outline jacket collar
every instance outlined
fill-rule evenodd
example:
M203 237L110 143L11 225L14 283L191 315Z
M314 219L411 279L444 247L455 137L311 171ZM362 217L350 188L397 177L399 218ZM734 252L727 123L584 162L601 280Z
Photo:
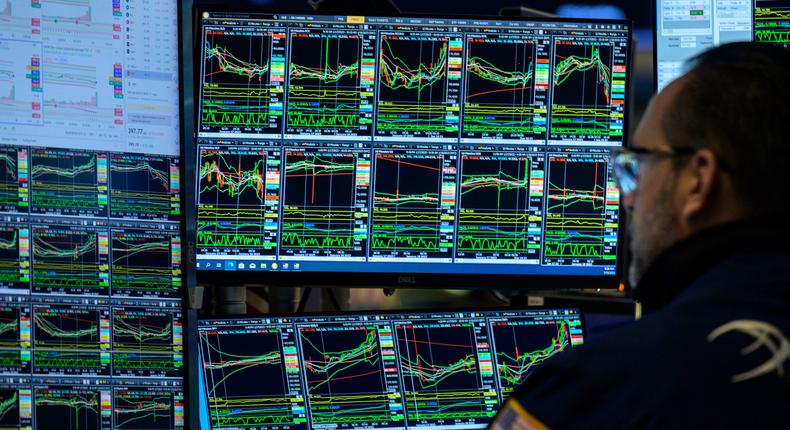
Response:
M782 216L763 216L721 225L704 230L671 246L652 263L634 289L634 298L642 303L644 312L649 312L664 306L670 302L692 283L719 263L734 255L753 252L759 250L766 251L787 249L785 238L790 237L786 229L780 227L790 218L790 213Z

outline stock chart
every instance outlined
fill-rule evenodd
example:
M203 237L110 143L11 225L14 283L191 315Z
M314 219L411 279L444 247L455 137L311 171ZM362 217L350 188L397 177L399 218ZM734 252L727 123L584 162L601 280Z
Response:
M30 253L30 232L27 224L21 223L5 223L0 226L0 290L10 290L29 291L30 275L29 255ZM15 216L13 219L19 220Z
M0 428L8 430L22 428L31 428L30 398L30 391L4 387L0 386Z
M754 19L754 40L760 42L771 43L778 44L786 48L790 47L790 2L783 0L755 0Z
M271 150L250 148L211 148L201 148L200 157L198 214L200 219L198 223L198 246L207 249L235 248L265 255L276 252L277 236L277 225L276 216L279 206L279 189L280 155Z
M0 307L0 371L10 373L24 373L30 371L30 342L31 338L30 325L31 323L29 309L19 305Z
M143 308L135 307L115 307L112 311L112 352L113 370L116 375L129 376L174 376L180 371L183 364L183 331L180 312L176 310Z
M571 347L571 328L577 329L574 320L563 320L543 322L513 320L511 321L492 322L491 327L493 343L497 352L495 359L496 370L503 396L508 396L520 385L525 381L528 375L547 360Z
M457 61L462 49L462 41L458 38L449 38L445 36L414 33L416 34L384 34L380 36L378 98L376 124L377 135L387 137L397 136L404 137L451 137L458 134L458 108L460 93L460 68Z
M62 215L88 215L101 217L107 215L107 199L108 180L106 155L93 153L62 150L33 149L31 156L30 178L31 182L31 201L30 208L32 212Z
M143 386L128 386L122 385L114 387L112 394L112 429L125 430L164 430L184 427L185 416L184 411L185 406L183 393L150 385ZM104 415L111 415L106 411L102 410ZM105 396L106 401L110 401L109 396Z
M595 181L596 198L606 195L606 204L594 208L556 207L557 190L550 187L549 175L560 167L549 159L570 149L576 158L606 159L602 152L624 145L630 40L628 25L621 22L483 19L473 20L442 17L351 17L305 14L287 15L211 10L201 16L200 125L196 128L198 152L198 270L238 271L480 275L591 276L604 282L617 276L616 245L619 230L618 193L609 191L613 170L603 165L600 178L580 179L588 174L586 163L568 163L569 185L552 176L561 188L591 186L574 181ZM597 249L592 243L589 221L572 218L599 218Z
M157 230L148 230L120 229L111 231L111 251L112 259L111 270L112 274L111 279L113 295L160 297L170 297L175 298L179 296L181 285L181 239L177 232Z
M412 151L377 151L375 158L371 237L372 255L383 258L394 257L449 258L453 240L453 226L446 221L448 214L452 214L455 208L455 197L456 155L439 151L422 152Z
M28 152L26 149L14 147L0 147L0 209L4 212L26 212L29 206L29 178Z
M608 161L605 157L578 156L563 154L549 155L547 172L548 194L546 213L544 259L561 264L603 264L616 258L616 237L612 235L614 206L618 199L607 193L616 193L615 187L609 182Z
M109 350L110 346L109 331L109 312L96 306L42 305L33 308L33 365L35 373L91 375L109 375Z
M184 402L182 396L177 396L172 392L160 389L119 387L113 391L113 402L114 428L120 430L138 430L171 429L178 425L183 426L183 414Z
M484 428L513 389L533 368L583 342L580 316L575 309L558 310L450 312L376 313L288 317L207 319L198 323L204 382L201 393L208 401L207 415L215 429L282 430L313 428L424 428L471 429Z
M112 217L121 218L167 220L178 221L180 213L180 174L177 160L163 157L136 155L113 154L110 160L110 205Z
M392 332L386 327L372 325L341 326L325 325L317 327L299 327L300 346L305 372L304 376L311 420L314 425L332 425L341 428L353 428L357 426L376 427L388 427L402 425L404 417L398 394L398 380L393 377L392 348ZM384 355L390 356L385 362Z
M342 149L331 150L287 148L284 152L284 165L281 249L284 256L324 256L365 257L367 249L367 225L362 221L367 214L370 173L370 153Z
M284 33L274 31L260 30L254 31L213 30L206 34L203 61L202 99L200 119L201 131L210 133L237 132L243 131L259 134L268 134L281 130L283 114L285 69Z
M97 388L81 387L53 386L51 387L39 387L34 390L33 397L33 402L38 428L60 428L66 430L102 430L108 428L111 422L110 397L110 392Z
M623 87L625 66L617 63L611 42L560 40L555 42L550 133L551 139L573 138L585 141L612 141L623 140Z
M539 259L541 225L540 220L543 192L544 156L540 153L529 154L488 152L482 153L464 152L461 158L461 180L458 221L457 257L462 258L530 259L536 263Z
M41 292L82 293L101 295L109 295L109 275L108 270L109 248L108 234L100 229L71 226L55 227L41 224L32 226L32 267L33 291Z
M396 324L395 328L404 387L404 395L409 425L473 422L477 419L488 419L495 413L496 393L493 387L490 362L482 363L478 350L477 337L479 329L469 322L444 323L438 320L426 323Z
M304 397L295 393L299 390L299 360L297 356L293 329L282 326L265 327L258 323L258 327L248 327L242 330L232 331L218 327L200 333L203 364L209 399L209 412L212 429L263 429L273 427L306 429L306 414ZM268 383L250 385L249 381L268 381Z
M545 49L541 40L502 37L498 38L482 35L475 36L470 35L466 39L464 100L462 122L462 138L475 138L530 140L539 140L545 137L548 111L546 105L548 69L545 58L538 58L538 50Z
M375 40L368 32L341 31L337 32L303 30L290 32L290 62L288 78L287 120L286 135L322 135L355 137L368 136L372 133Z

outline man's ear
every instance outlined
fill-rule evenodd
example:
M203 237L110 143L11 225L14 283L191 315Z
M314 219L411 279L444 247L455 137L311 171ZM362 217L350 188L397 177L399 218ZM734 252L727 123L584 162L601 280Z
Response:
M681 216L685 224L694 224L696 220L710 210L717 186L717 174L720 168L715 155L710 149L700 149L694 153L686 166L679 189L681 202Z

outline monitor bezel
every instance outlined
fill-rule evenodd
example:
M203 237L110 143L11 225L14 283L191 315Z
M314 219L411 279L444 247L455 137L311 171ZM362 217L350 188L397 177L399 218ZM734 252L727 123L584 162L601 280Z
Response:
M606 276L569 275L489 274L484 273L466 274L433 272L429 273L369 272L338 271L334 272L278 271L236 271L196 269L198 279L201 284L226 285L249 285L254 284L299 286L303 285L318 286L429 288L479 288L483 289L512 288L539 290L557 290L586 288L611 290L619 287L622 282L625 252L625 213L621 202L620 209L615 274ZM623 25L627 27L627 62L630 73L626 73L626 81L623 146L627 148L629 141L627 134L632 114L634 55L633 22L628 19L602 19L582 18L475 16L475 19L498 21L511 21L607 24ZM206 12L213 13L275 15L287 14L319 16L340 16L349 14L343 12L300 10L288 10L231 6L227 7L215 5L193 5L192 53L200 53L202 36L202 14ZM421 18L468 19L473 17L456 14L384 13L370 16L392 18ZM190 200L191 211L195 224L197 220L196 188L197 184L194 166L188 166L188 187L195 190L195 200ZM199 86L200 55L194 55L192 63L187 66L193 68L193 100L198 100ZM197 245L190 236L189 254L197 259ZM198 124L199 106L193 103L192 125ZM197 131L192 127L193 152L197 151Z
M199 423L194 412L199 410L197 400L199 393L197 381L199 362L198 358L199 340L197 334L197 311L192 308L192 296L197 285L196 260L194 249L196 229L196 212L192 212L190 202L194 192L189 179L194 172L195 141L192 133L194 116L192 110L192 100L187 99L194 75L191 71L191 62L185 61L191 57L190 43L193 1L189 0L177 1L177 15L176 26L178 46L179 108L180 144L181 177L182 249L182 305L184 368L182 372L183 380L182 388L184 395L184 429L199 429Z
M653 68L652 66L653 78L653 94L658 93L658 34L659 18L658 9L660 0L652 0L651 3L652 33L652 41L653 47L652 51Z

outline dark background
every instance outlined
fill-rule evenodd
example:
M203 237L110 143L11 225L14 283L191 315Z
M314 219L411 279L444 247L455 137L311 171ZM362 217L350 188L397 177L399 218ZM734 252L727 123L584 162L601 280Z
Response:
M633 63L635 68L632 78L632 116L629 125L630 131L634 128L653 92L653 57L652 52L653 2L644 0L612 0L608 1L578 0L438 0L310 0L322 9L342 10L346 13L373 14L377 12L386 13L393 13L393 3L402 13L472 15L498 15L501 8L523 6L565 17L576 18L625 18L633 20L635 27L634 36L636 40ZM263 9L300 10L314 10L308 0L238 0L231 2L220 0L194 0L194 5L224 5L234 7L259 7Z

